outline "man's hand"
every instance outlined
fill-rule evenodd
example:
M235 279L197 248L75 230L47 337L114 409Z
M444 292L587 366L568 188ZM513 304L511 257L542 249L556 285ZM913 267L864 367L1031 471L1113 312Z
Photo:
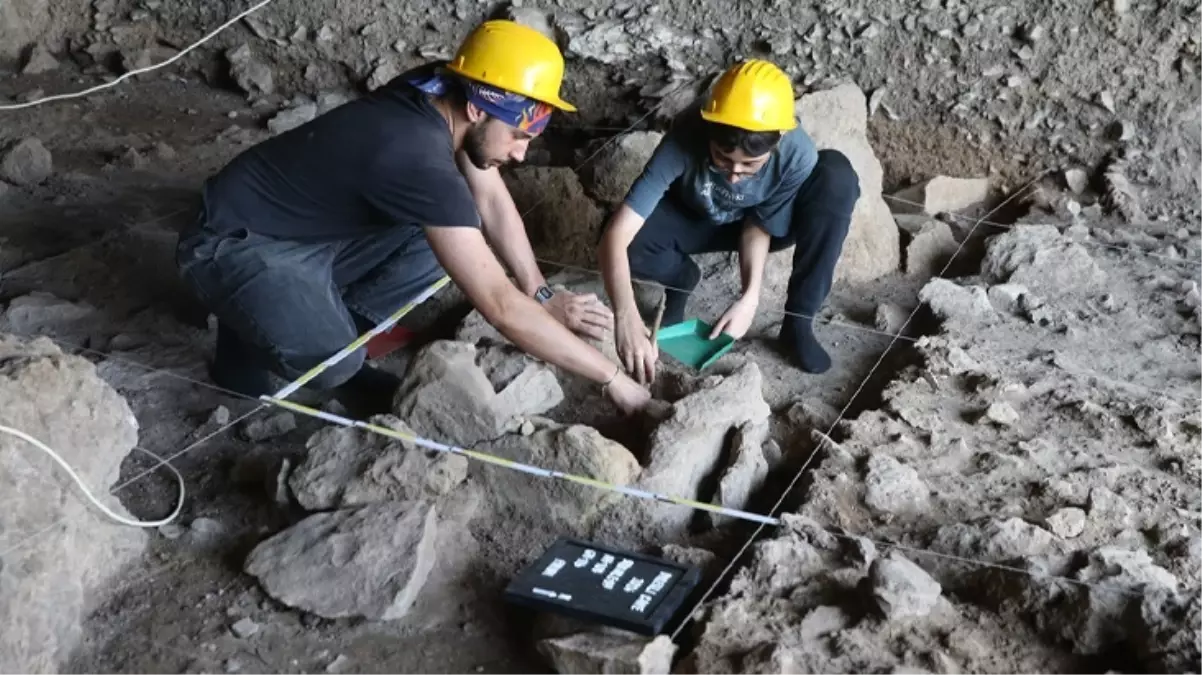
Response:
M736 339L743 337L753 322L757 309L758 304L757 299L753 297L744 296L731 304L715 325L709 336L710 340L718 337L720 333L724 332Z
M544 305L548 312L559 322L574 332L598 340L602 340L613 325L613 313L593 294L577 294L567 291L558 291Z
M640 385L654 381L656 362L658 358L658 346L650 340L650 332L643 323L637 311L632 311L627 314L620 315L615 324L615 345L619 358L627 373L634 377Z
M619 373L612 383L605 388L609 397L625 415L629 415L639 412L646 408L651 400L650 392L623 373Z

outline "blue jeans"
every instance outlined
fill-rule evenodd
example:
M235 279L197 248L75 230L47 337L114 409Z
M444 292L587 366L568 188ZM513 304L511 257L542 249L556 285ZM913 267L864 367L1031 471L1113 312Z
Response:
M218 319L218 352L214 371L260 367L292 381L350 343L369 325L379 323L444 275L420 227L386 227L371 237L329 242L304 242L269 237L243 229L224 232L205 226L203 216L199 224L181 236L177 249L177 265L186 284ZM309 382L311 388L328 391L344 383L360 370L367 354L362 347Z

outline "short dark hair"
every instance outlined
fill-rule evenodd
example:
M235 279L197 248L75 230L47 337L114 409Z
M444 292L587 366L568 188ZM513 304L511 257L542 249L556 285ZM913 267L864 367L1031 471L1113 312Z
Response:
M737 149L750 156L756 157L766 154L774 148L782 137L781 131L750 131L736 127L712 122L706 122L708 140L725 152L730 152Z

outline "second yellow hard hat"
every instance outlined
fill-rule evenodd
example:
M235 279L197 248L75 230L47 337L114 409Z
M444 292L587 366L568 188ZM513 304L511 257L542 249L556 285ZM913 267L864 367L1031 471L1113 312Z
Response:
M752 131L788 131L797 126L794 110L794 101L791 80L778 66L765 60L753 59L736 64L722 74L701 111L704 120Z
M562 110L571 112L577 109L559 96L565 68L563 56L555 42L542 33L530 27L507 20L493 20L482 23L467 36L447 68L456 74L543 102Z

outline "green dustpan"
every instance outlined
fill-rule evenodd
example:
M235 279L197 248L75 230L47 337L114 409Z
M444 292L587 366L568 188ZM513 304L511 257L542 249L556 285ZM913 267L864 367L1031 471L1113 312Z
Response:
M734 338L724 333L712 340L707 338L713 327L700 319L694 319L661 328L656 339L659 348L684 364L699 370L707 368L733 347Z

